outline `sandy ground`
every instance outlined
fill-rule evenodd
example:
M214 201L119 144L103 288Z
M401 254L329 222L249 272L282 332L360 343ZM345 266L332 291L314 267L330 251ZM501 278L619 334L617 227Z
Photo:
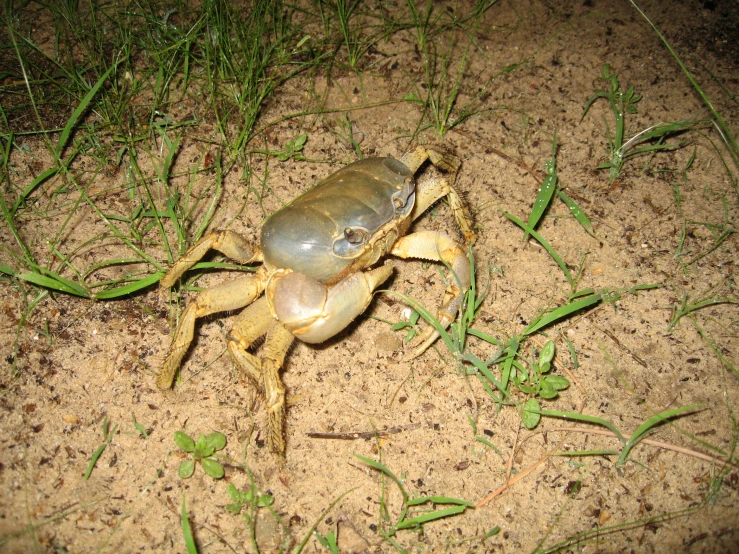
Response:
M0 408L0 552L185 552L179 514L183 498L201 552L255 552L252 529L245 519L226 511L228 483L275 497L271 509L259 508L253 521L260 551L292 550L316 524L322 536L338 527L341 552L394 552L378 531L399 518L402 499L395 485L353 455L379 459L402 480L410 496L447 496L477 502L543 459L531 472L480 508L398 533L392 539L407 552L532 552L558 545L566 552L731 552L739 548L739 478L736 467L641 443L621 468L614 455L546 456L558 451L618 449L616 440L592 432L596 427L562 431L573 423L546 417L533 432L524 428L515 407L498 408L475 377L462 375L441 343L414 362L403 362L403 338L385 322L402 320L404 306L398 298L383 293L348 330L318 347L296 342L284 366L288 403L285 461L281 463L267 448L264 409L249 382L238 375L224 346L235 313L204 319L174 391L164 394L153 383L171 337L172 322L167 295L153 289L128 300L95 303L55 294L44 297L23 323L20 316L38 292L2 281ZM680 302L735 295L736 236L732 232L720 247L701 257L736 218L739 200L707 135L691 133L684 148L627 163L615 183L595 167L606 160L605 120L613 124L606 100L598 100L581 122L581 115L605 62L644 97L626 123L629 135L656 123L709 117L704 104L638 13L627 2L580 0L573 2L504 1L486 11L466 69L458 107L482 90L478 112L442 139L463 161L457 184L472 209L479 238L473 249L479 282L490 287L475 327L504 340L518 333L543 310L566 303L570 287L549 255L503 215L528 216L557 131L559 182L592 219L596 237L588 236L561 202L554 202L539 230L579 277L578 289L619 290L656 282L660 288L622 296L545 331L558 347L557 375L569 367L577 382L543 407L606 418L626 434L662 410L697 404L702 408L657 429L649 438L710 456L733 451L739 379L718 356L737 366L737 308L729 303L705 307L667 333L668 323ZM361 79L351 72L336 72L332 81L300 77L278 91L268 106L265 121L300 109L323 93L330 109L387 103L346 112L362 137L363 154L402 156L422 115L414 105L399 102L422 74L421 58L413 50L413 35L400 33L369 52ZM252 238L265 216L356 156L334 133L341 111L280 123L267 139L273 148L306 132L305 161L254 160L255 178L248 184L237 167L224 177L224 194L213 229L226 225ZM726 2L644 2L642 6L684 57L735 133L739 67L739 5ZM172 438L181 429L194 436L219 431L227 436L225 479L213 480L199 466L191 479L177 477L184 455ZM106 228L83 204L61 242L83 268L125 252L116 242L83 244ZM438 266L398 260L390 287L429 306L437 305L445 285ZM22 234L38 249L71 212L75 196L71 192L52 202L52 217L38 218L31 209L18 221ZM106 211L131 212L124 169L93 180ZM19 182L29 181L50 163L40 148L13 154ZM436 205L415 227L458 234L447 205ZM183 172L194 166L210 147L186 135L175 164ZM89 479L83 478L93 453L102 442L105 419L112 434ZM197 284L207 287L233 277L225 272L205 276ZM397 427L379 440L344 436ZM469 347L481 357L495 351L473 338ZM214 174L203 173L193 183L201 189L213 185ZM171 116L183 120L198 106L179 106ZM206 122L196 130L199 138L217 136ZM311 537L304 551L326 551ZM523 354L533 360L536 343L528 342ZM309 433L336 434L345 438L312 438ZM1 227L2 242L12 244L9 230ZM116 276L114 267L100 272L100 279ZM134 427L133 418L149 432L146 438ZM507 74L500 71L518 62L523 66ZM142 164L153 171L157 156ZM424 167L420 181L435 172ZM577 354L576 368L566 341ZM435 141L430 130L420 140Z

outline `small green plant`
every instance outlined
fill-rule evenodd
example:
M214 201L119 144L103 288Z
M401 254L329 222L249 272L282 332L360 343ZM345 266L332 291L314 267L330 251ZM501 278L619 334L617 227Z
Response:
M546 250L562 271L572 290L571 295L573 295L577 285L576 279L572 276L565 262L547 240L535 230L547 211L555 195L560 198L573 216L588 234L595 237L591 222L588 217L578 204L561 189L556 168L557 136L555 131L552 144L552 157L545 163L547 174L539 190L527 222L524 222L508 212L503 212L506 217L524 230L524 240L528 240L529 236L533 237Z
M84 475L84 479L88 480L99 458L108 445L111 443L113 437L118 429L118 425L116 425L111 429L109 426L109 421L107 416L105 416L102 424L103 442L92 455L86 471Z
M622 445L622 450L575 451L559 452L554 455L572 456L577 455L618 455L617 467L624 465L632 448L642 440L656 427L670 420L699 409L702 405L693 405L664 411L654 415L641 424L631 435L626 435L616 428L614 424L604 419L579 413L542 410L538 411L532 405L524 409L542 415L578 421L602 426L608 429L618 438Z
M411 310L407 320L402 320L392 325L392 330L396 332L403 330L408 330L403 342L410 342L418 333L418 329L417 325L420 318L419 312L415 310Z
M235 515L241 515L247 523L251 523L258 508L270 506L274 503L274 496L267 494L261 494L256 487L253 481L246 492L242 492L234 485L230 482L227 488L227 493L233 503L226 505L226 510Z
M131 413L132 417L132 422L134 426L134 427L140 434L143 438L148 438L148 433L145 427L141 424L137 422L134 412Z
M354 456L362 462L379 471L396 484L402 496L403 500L401 511L394 523L390 519L387 509L383 503L381 509L381 519L382 527L380 531L381 535L396 548L403 552L393 538L398 531L410 529L421 529L424 523L464 513L467 508L473 508L475 504L461 499L442 496L427 496L411 498L405 489L402 481L389 470L386 466L379 462L359 455ZM431 510L420 510L421 506L432 506ZM437 505L450 506L442 509L434 509Z
M226 510L233 515L242 517L248 528L251 540L252 551L286 552L288 546L292 541L290 530L283 522L279 514L272 508L275 498L270 494L259 492L253 475L248 468L244 469L250 480L248 487L245 491L241 491L234 484L229 483L226 491L232 503L226 504ZM266 522L270 524L271 531L265 532L264 527L257 522L263 518L267 518ZM303 543L303 547L311 535L311 530ZM294 549L292 553L297 554L302 548Z
M364 138L364 134L356 129L354 124L350 119L347 113L345 113L336 119L336 127L331 131L344 146L353 150L356 155L358 160L365 158L360 145Z
M333 530L327 532L325 536L315 531L316 538L320 544L331 552L331 554L342 554L338 546L337 538L337 532ZM335 526L338 527L338 522Z
M679 324L681 319L685 316L707 307L725 304L739 305L739 299L736 295L722 296L719 294L724 287L723 283L699 295L695 298L691 299L687 293L682 293L679 306L673 306L670 321L666 330L667 333L671 333Z
M551 363L555 353L555 343L549 340L540 352L538 363L533 364L530 370L525 369L521 364L515 363L512 369L510 378L512 383L525 393L540 397L547 400L556 398L559 391L563 390L569 387L569 381L562 376L549 374L552 368Z
M195 470L196 463L200 462L204 470L207 474L215 479L219 479L223 477L225 473L222 465L217 460L212 457L214 453L226 447L226 438L224 434L217 432L212 433L206 436L201 434L195 442L189 435L181 431L177 431L174 435L175 442L179 448L190 454L193 458L184 460L180 465L178 471L179 476L184 479L191 477Z
M633 85L629 85L625 91L622 90L617 74L612 72L608 64L605 64L600 79L609 85L607 90L596 90L594 94L586 103L581 118L583 119L594 102L599 98L604 98L608 100L615 120L615 133L611 134L610 129L606 123L609 146L610 160L598 166L597 169L609 169L609 181L613 182L618 177L625 162L630 159L641 156L682 147L686 142L666 143L667 137L693 128L695 124L688 120L673 123L657 124L644 129L625 142L625 136L626 114L637 114L637 103L642 99L642 95L637 93Z
M552 142L552 156L545 164L547 174L540 187L527 222L527 227L531 229L535 229L543 217L551 203L555 195L560 198L570 211L573 216L588 234L594 237L594 232L590 220L578 204L563 191L559 185L559 178L556 169L557 139L557 134L555 130ZM526 241L530 233L525 230L524 241Z
M554 351L553 343L548 342L539 354L538 363L527 363L524 358L526 350L525 345L529 338L544 328L556 322L567 318L578 312L592 308L608 298L608 293L597 293L589 290L573 296L570 302L542 313L518 334L504 341L472 326L485 296L485 290L478 295L474 261L470 252L470 267L471 282L463 301L458 319L446 329L430 311L414 300L404 295L398 295L407 303L430 325L438 332L441 340L451 353L462 373L477 376L486 391L497 404L515 404L510 385L514 385L526 394L533 394L544 399L556 398L558 390L563 390L570 385L566 378L551 374ZM475 354L468 344L469 338L475 338L498 348L498 352L490 358L484 359Z

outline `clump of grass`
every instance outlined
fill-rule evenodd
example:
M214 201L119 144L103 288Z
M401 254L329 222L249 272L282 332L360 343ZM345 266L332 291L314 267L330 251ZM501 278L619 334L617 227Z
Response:
M274 497L269 494L264 494L260 493L253 482L252 482L246 492L239 491L237 487L230 482L227 488L227 493L233 503L226 505L226 510L235 515L241 515L246 522L250 523L254 520L257 509L271 506L274 502Z
M478 0L466 14L434 12L434 3L429 0L421 10L413 0L406 0L411 19L408 26L415 31L418 50L421 53L424 73L423 82L405 96L405 100L419 105L423 109L418 131L422 131L421 122L428 118L428 124L440 138L453 128L461 124L480 110L485 87L481 88L466 104L460 106L459 99L463 86L470 56L473 54L476 43L477 30L484 14L496 1ZM459 53L460 36L467 38L463 51Z
M34 44L21 16L9 18L7 28L16 55L18 77L23 83L27 107L35 116L39 129L24 135L42 139L54 163L26 185L13 183L12 158L21 148L18 135L10 128L19 105L3 113L7 132L0 136L0 162L4 187L0 200L2 220L16 241L16 248L2 247L7 257L0 265L0 272L9 280L83 298L109 301L135 294L155 284L165 272L161 253L169 264L202 234L214 217L221 195L222 177L244 154L246 145L253 139L266 101L278 86L314 64L301 28L292 23L293 10L278 0L261 0L253 4L246 15L222 1L205 2L198 12L171 10L159 14L156 6L147 4L118 13L116 7L51 3L47 8L56 22L58 55L51 58ZM208 152L193 171L176 172L177 158L189 137L184 131L197 126L209 111L221 134L210 141L217 145L215 157ZM127 168L126 191L130 214L111 212L92 191L100 174ZM57 205L72 212L50 236L30 246L23 237L23 227L30 217L50 218ZM70 249L65 243L71 220L87 208L108 230ZM82 265L78 252L106 242L106 252L114 241L130 253ZM48 112L42 107L51 103L69 106L72 113L60 127L48 130ZM139 160L142 155L150 155L156 176L146 175ZM195 190L194 179L214 172L213 184ZM96 278L112 268L131 268L116 279ZM176 108L182 101L197 106L193 112L182 115ZM39 191L55 186L45 207ZM176 183L188 175L187 189L180 191ZM87 175L78 170L79 163L93 165ZM293 157L303 146L297 143L287 157ZM155 154L146 151L151 144L159 151Z
M637 114L637 103L642 99L642 95L637 93L633 85L629 85L626 90L622 90L620 82L616 73L612 72L609 65L605 64L600 79L609 86L605 89L596 90L593 96L586 102L581 118L583 119L594 102L601 97L608 100L615 122L615 129L612 133L606 119L606 130L610 160L598 166L597 169L609 169L609 181L613 182L619 175L625 162L634 158L676 149L684 146L685 141L675 142L665 142L668 137L689 130L700 124L687 119L679 122L655 124L636 133L630 139L625 140L627 114Z
M739 206L739 145L734 134L710 98L671 45L651 20L634 2L630 0L631 4L650 26L679 66L694 89L698 94L713 118L711 122L718 133L724 146L723 150L712 140L708 138L720 160L733 189L736 202ZM723 304L736 305L739 301L735 294L718 294L719 287L712 287L707 291L691 299L687 293L678 293L680 300L678 305L674 306L672 314L667 330L671 331L679 324L683 317L688 316L701 336L709 345L716 354L721 364L739 376L739 371L722 352L716 341L704 330L695 317L701 309L711 306ZM683 270L687 275L687 267L715 251L729 238L736 235L736 228L734 222L730 220L726 199L722 194L724 221L718 225L705 222L695 222L708 228L714 236L714 242L710 247L685 263L680 260ZM685 237L685 230L683 230L675 257L681 259ZM692 164L693 156L688 164ZM678 194L676 201L680 202Z
M107 447L109 446L118 429L118 424L110 428L108 417L105 415L102 425L103 441L97 449L93 453L87 468L84 474L84 479L89 479L96 464L99 458Z
M540 312L524 329L507 338L498 338L473 326L485 297L485 289L478 293L477 276L471 248L469 255L471 282L465 296L457 319L446 330L431 312L412 299L402 296L415 312L439 333L440 339L452 355L452 359L462 373L476 376L492 401L500 407L515 406L526 428L533 429L539 424L542 415L563 414L559 412L542 410L541 403L553 401L570 386L570 380L556 372L554 362L556 346L546 333L547 329L578 314L588 311L605 302L614 303L626 293L634 294L660 287L660 284L641 284L627 289L577 290L578 279L573 276L562 258L551 245L535 228L545 215L553 199L563 194L556 171L556 133L552 145L552 157L547 163L547 175L538 193L527 222L505 212L509 219L524 230L525 238L530 236L540 243L560 267L571 289L566 303ZM590 221L576 204L565 201L566 206L588 234L594 234ZM493 346L497 350L493 356L486 358L479 356L469 339L479 340L481 346ZM413 321L397 323L393 329L414 331ZM658 422L651 419L649 425L632 436L634 441ZM622 463L633 443L627 443L618 462ZM666 413L660 420L668 419L689 409ZM568 343L574 365L576 357L573 346ZM475 436L476 440L492 445L482 437ZM476 436L474 420L470 421Z
M473 503L460 499L442 496L426 496L411 498L399 478L382 463L363 456L354 455L359 460L382 473L384 477L388 478L398 487L403 499L401 510L394 522L390 517L386 504L381 501L380 512L380 525L379 532L394 548L402 550L393 537L400 531L411 529L421 529L424 524L433 521L443 518L463 514L466 509L474 507ZM432 509L418 512L421 506L430 505ZM451 507L440 509L433 509L439 505Z
M289 530L273 507L275 499L273 495L261 492L257 487L254 477L250 470L246 467L246 472L249 478L249 483L244 491L239 490L232 482L228 484L227 493L231 502L226 506L226 510L233 515L240 515L249 529L252 547L254 552L266 551L285 552L292 540ZM262 517L272 518L283 535L281 544L279 546L275 536L262 536L258 532L257 519ZM267 546L267 542L272 543Z
M620 467L626 463L629 454L633 447L645 438L648 433L658 426L665 422L696 410L702 406L693 405L664 411L654 415L639 425L634 432L627 436L623 433L611 422L605 419L572 412L537 410L533 408L523 408L536 414L584 422L599 425L607 428L617 437L622 444L621 451L611 450L571 451L555 453L553 455L575 456L596 455L619 455L615 466Z

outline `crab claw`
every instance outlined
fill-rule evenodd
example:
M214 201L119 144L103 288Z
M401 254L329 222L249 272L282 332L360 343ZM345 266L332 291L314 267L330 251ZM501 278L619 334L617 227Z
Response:
M292 333L301 340L308 343L320 343L330 338L345 328L366 309L372 299L373 291L393 273L393 265L386 265L370 271L351 274L332 286L328 286L306 275L288 270L279 270L271 278L267 286L266 296L273 316Z

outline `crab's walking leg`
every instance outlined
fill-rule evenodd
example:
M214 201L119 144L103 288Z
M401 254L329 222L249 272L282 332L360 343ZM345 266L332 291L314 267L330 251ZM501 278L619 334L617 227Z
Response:
M283 365L286 354L295 337L278 322L274 321L267 334L263 348L262 363L262 372L269 422L269 430L268 443L272 451L278 454L284 453L285 447L284 436L285 414L285 389L279 373Z
M407 153L399 160L415 174L427 159L435 166L444 171L452 174L456 174L460 167L460 162L458 158L443 148L436 146L419 146L414 150Z
M401 160L414 174L426 160L430 161L434 166L450 174L449 180L438 178L425 181L418 184L416 192L416 199L412 216L413 220L417 219L432 205L438 200L446 196L458 225L468 243L473 244L476 239L476 234L472 227L472 218L469 210L462 197L455 188L454 184L460 165L459 158L440 148L428 148L421 146L403 156Z
M465 293L470 286L471 278L469 260L461 246L450 237L442 233L427 231L423 231L404 236L396 242L390 254L403 258L416 258L435 261L442 261L451 268L452 274L451 281L447 287L437 315L439 321L445 328L455 319L462 302ZM420 355L438 338L439 334L434 327L430 326L424 332L419 339L420 343L406 359L412 359Z
M201 291L187 307L181 317L164 362L156 382L158 387L164 389L171 386L178 368L194 337L194 328L196 319L217 312L242 308L253 302L264 291L264 279L259 271L256 276L247 276Z
M240 313L228 336L228 348L237 366L249 376L262 395L264 394L264 384L262 378L262 363L260 358L247 351L255 341L267 333L274 320L269 310L266 297L262 296Z
M443 197L447 197L454 216L461 231L468 243L473 244L476 240L476 233L472 227L472 218L468 207L460 195L446 179L440 178L434 178L419 183L416 190L416 199L412 215L413 221L425 213L430 206Z
M250 241L234 231L225 230L210 233L202 238L194 245L180 258L174 264L160 281L160 287L169 288L191 267L201 259L211 249L216 249L231 259L243 264L262 260L262 253L253 247Z
M229 335L228 348L237 366L249 376L265 399L269 418L268 433L268 443L273 452L280 454L284 452L285 390L279 374L287 352L294 339L293 335L289 332L273 318L270 312L266 297L261 297L242 312L239 316ZM247 352L250 346L266 332L267 336L260 357Z

